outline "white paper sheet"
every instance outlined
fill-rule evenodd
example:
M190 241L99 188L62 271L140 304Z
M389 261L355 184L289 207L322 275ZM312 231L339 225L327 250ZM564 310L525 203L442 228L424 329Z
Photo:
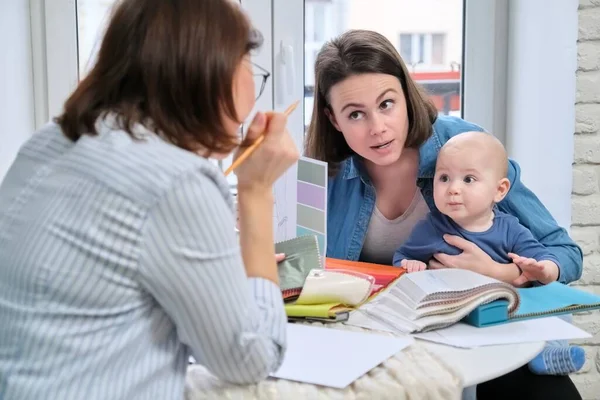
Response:
M463 348L470 348L482 346L521 343L555 340L563 340L589 338L590 334L571 324L557 317L548 317L514 322L482 328L478 328L464 323L458 323L448 328L412 335L416 338Z
M411 344L414 340L409 337L397 337L372 333L351 331L332 328L320 327L298 324L288 324L288 348L282 366L272 376L277 378L325 386L342 389L375 367Z

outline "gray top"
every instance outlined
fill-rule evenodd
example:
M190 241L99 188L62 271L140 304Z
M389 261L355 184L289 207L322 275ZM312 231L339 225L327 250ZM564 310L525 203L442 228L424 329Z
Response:
M363 261L387 265L391 265L394 253L398 248L402 244L407 240L416 224L424 218L429 212L429 208L422 195L420 190L417 189L410 205L402 215L392 220L388 219L375 207L369 223L361 255L361 260Z

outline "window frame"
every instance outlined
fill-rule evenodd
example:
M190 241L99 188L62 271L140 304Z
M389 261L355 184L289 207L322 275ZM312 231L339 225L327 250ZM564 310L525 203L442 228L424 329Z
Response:
M502 142L506 143L506 109L508 78L507 73L508 43L508 1L504 0L481 1L475 0L464 0L463 7L463 31L463 56L461 74L461 114L464 119L477 124L494 133Z
M79 78L78 69L77 28L77 17L76 0L30 0L31 23L34 88L35 124L37 130L50 119L59 114L67 97L76 86Z

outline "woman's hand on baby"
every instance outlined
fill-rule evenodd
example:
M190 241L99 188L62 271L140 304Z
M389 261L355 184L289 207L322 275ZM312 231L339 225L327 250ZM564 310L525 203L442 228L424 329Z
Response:
M451 245L462 250L461 254L455 255L440 253L435 254L433 259L429 263L430 269L452 268L467 269L484 275L491 276L492 270L497 267L497 263L486 253L475 244L461 237L452 235L445 234L444 240Z
M403 261L402 259L400 266L405 268L406 269L408 273L417 272L426 270L427 266L425 263L417 260L410 260L404 259Z
M263 191L270 190L275 181L292 165L299 159L299 152L292 137L286 128L287 118L283 113L268 112L270 113L258 113L249 127L243 144L234 155L234 159L240 156L246 148L264 134L264 139L255 150L235 171L238 182L238 190L256 188Z
M522 257L513 253L508 254L512 260L522 271L522 275L513 282L513 286L521 286L530 281L538 281L543 284L547 284L557 280L558 279L559 271L557 264L549 260L538 261L532 258Z
M276 253L275 256L275 261L278 263L282 262L286 257L287 256L283 253Z

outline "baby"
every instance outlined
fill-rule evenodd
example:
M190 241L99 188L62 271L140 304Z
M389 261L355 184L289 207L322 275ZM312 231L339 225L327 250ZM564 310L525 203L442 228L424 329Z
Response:
M406 267L408 272L423 271L434 254L441 253L456 255L462 251L444 242L443 234L457 235L475 244L497 262L507 264L507 269L502 277L504 281L513 281L521 275L522 271L518 264L525 259L534 259L541 268L555 268L552 264L560 265L558 259L536 240L528 229L521 225L516 217L500 211L496 206L508 193L511 184L507 178L508 158L501 142L492 135L481 132L466 132L451 138L439 152L434 180L434 201L437 209L430 212L425 219L418 223L407 240L394 254L393 265ZM562 342L551 342L529 365L532 372L540 374L566 374L580 370L585 360L584 350L578 346L569 346Z

